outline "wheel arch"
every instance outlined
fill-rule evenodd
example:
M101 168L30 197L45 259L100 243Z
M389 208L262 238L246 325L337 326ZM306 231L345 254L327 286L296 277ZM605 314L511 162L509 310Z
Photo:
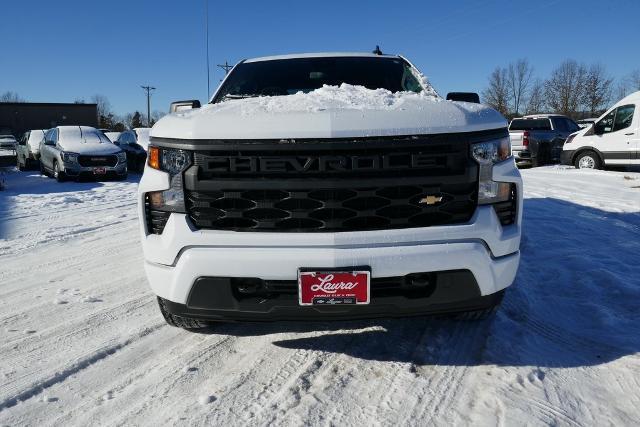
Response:
M603 165L605 164L604 159L604 154L594 147L590 146L584 146L575 150L571 158L571 164L574 165L577 158L583 153L590 151L595 153L599 158L600 164Z

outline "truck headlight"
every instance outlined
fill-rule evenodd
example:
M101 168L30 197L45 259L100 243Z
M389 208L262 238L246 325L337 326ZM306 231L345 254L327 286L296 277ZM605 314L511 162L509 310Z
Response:
M78 161L78 155L77 153L69 152L63 152L65 151L61 152L61 155L63 162L68 163L77 163Z
M192 163L191 153L185 150L162 148L150 146L149 148L148 163L149 167L169 173L170 179L170 188L167 190L147 193L149 200L150 208L163 211L185 213L186 211L184 199L183 180L183 172L190 167Z
M511 193L511 183L505 182L495 182L492 178L493 165L499 162L506 160L511 157L511 150L509 137L505 137L497 140L471 144L471 154L474 159L479 165L479 181L478 202L480 205L491 204L508 201Z
M122 163L126 162L127 159L126 152L122 151L116 154L118 161L118 163Z

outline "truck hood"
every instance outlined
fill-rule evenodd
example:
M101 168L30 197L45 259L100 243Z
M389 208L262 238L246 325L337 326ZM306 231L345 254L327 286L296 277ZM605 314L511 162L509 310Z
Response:
M164 116L151 130L151 137L183 139L271 139L359 137L468 132L502 128L508 126L505 118L493 109L479 104L446 101L437 96L423 93L393 93L383 89L371 90L363 87L344 84L340 86L326 86L309 93L297 93L292 95L237 99L207 105L199 109Z
M107 143L75 142L65 142L62 146L63 150L66 151L76 153L83 155L106 155L115 154L122 151L119 147L111 143Z

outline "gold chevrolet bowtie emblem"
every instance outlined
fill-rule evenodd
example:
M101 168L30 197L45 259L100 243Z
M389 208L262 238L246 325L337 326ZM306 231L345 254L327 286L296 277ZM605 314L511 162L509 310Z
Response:
M437 196L429 195L425 197L421 199L420 198L419 204L434 205L439 203L442 202L443 198L442 196Z

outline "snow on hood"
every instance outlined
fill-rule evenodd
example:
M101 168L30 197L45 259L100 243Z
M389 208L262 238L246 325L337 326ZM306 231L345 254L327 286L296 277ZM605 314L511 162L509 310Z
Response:
M339 86L325 86L309 93L298 93L286 96L269 96L231 100L215 104L208 104L199 109L176 113L163 117L152 129L151 136L156 137L187 139L237 139L326 138L428 134L475 131L507 127L507 123L503 116L491 108L479 104L445 101L432 91L419 93L407 92L394 93L384 89L371 90L361 86L343 84Z
M92 127L80 126L59 126L59 144L64 151L72 152L80 154L86 154L99 155L114 154L123 150L114 144L100 131Z

